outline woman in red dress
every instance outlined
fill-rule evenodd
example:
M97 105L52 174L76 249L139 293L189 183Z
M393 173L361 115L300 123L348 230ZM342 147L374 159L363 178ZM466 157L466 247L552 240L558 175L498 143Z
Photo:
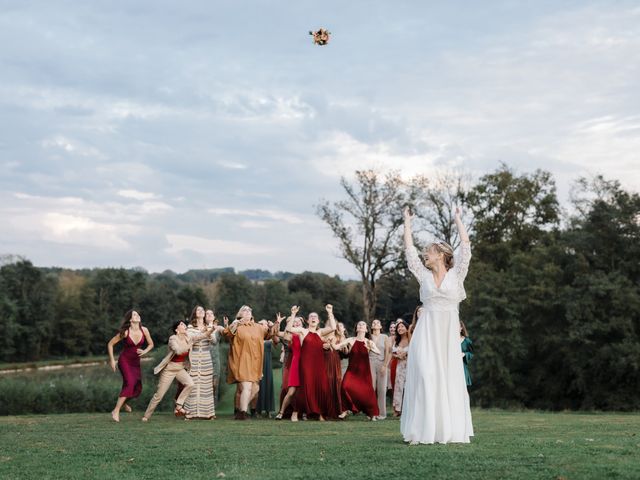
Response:
M316 418L323 422L328 415L330 404L330 386L326 369L322 336L335 330L335 322L332 305L326 305L326 310L328 314L328 319L325 328L319 328L319 317L317 313L313 312L308 315L308 328L288 326L286 330L293 334L299 334L301 338L300 367L300 379L301 387L298 391L297 401L301 412L306 413L307 418ZM292 316L297 314L299 308L295 305L292 309Z
M329 403L328 408L328 418L337 419L342 412L341 391L342 374L341 369L341 361L340 352L336 351L332 346L337 343L335 331L322 338L324 342L323 349L324 347L325 364L330 387Z
M154 343L147 328L142 326L140 316L136 310L129 310L125 314L122 324L117 334L107 344L111 370L116 371L116 362L114 356L114 346L122 340L124 348L118 358L117 366L121 373L123 380L122 388L115 406L111 414L113 420L119 423L119 414L122 407L127 412L131 412L131 407L126 403L128 399L137 398L142 390L142 378L140 364L140 358L154 348ZM147 347L142 348L146 339Z
M356 327L356 337L352 337L334 346L335 350L345 347L349 348L349 364L341 385L342 405L344 410L338 418L344 419L351 412L355 414L362 411L374 422L379 413L377 398L373 389L369 357L369 352L380 353L374 342L366 338L368 327L365 321L359 321Z
M281 393L281 408L275 420L280 420L286 415L290 415L292 421L298 421L298 407L295 396L297 391L301 384L300 375L301 334L295 333L285 332L283 340L288 342L289 350L285 364L287 368L287 375L286 380L283 374L283 383ZM292 313L287 322L287 327L300 328L303 326L301 318L295 316L292 307Z
M389 375L388 390L391 390L391 396L393 399L393 395L395 383L395 379L398 360L397 358L392 356L389 367ZM392 343L392 345L395 338L396 330L396 324L401 321L401 319L397 319L396 322L391 322L389 328L389 334L388 336Z

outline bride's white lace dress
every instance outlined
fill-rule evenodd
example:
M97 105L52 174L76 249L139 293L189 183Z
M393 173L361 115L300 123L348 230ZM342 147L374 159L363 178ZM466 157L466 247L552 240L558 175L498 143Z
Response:
M414 246L408 247L406 252L409 269L416 277L420 285L420 297L424 307L415 328L409 347L406 378L401 421L401 432L406 442L433 443L468 443L473 433L469 399L464 373L460 342L460 332L458 306L466 297L463 282L466 276L471 256L470 244L463 241L459 253L454 259L454 267L449 270L438 288L431 272L423 265Z

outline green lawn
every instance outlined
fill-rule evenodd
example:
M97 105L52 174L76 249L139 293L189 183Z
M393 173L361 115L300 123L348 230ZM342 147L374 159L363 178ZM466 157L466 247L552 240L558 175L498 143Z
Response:
M474 410L474 425L477 436L470 445L406 446L401 440L398 420L390 419L372 424L358 417L342 422L279 422L264 419L236 422L225 415L214 421L183 421L166 414L155 414L147 425L140 422L141 413L123 414L121 424L112 423L108 414L71 414L44 416L0 417L0 479L22 478L111 479L131 478L144 479L275 478L279 479L308 478L365 479L439 478L454 479L500 478L579 479L640 478L640 416L632 414L563 414Z

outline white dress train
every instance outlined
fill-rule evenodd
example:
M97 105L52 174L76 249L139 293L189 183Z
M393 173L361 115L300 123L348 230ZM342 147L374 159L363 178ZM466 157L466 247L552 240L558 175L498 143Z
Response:
M454 260L454 267L447 272L439 289L436 285L432 273L422 263L414 246L409 247L406 253L409 268L418 280L423 309L410 341L401 422L401 432L405 441L429 444L436 443L469 443L473 432L469 398L466 385L460 343L458 304L466 298L463 283L467 273L471 254L469 242L463 242L459 254Z

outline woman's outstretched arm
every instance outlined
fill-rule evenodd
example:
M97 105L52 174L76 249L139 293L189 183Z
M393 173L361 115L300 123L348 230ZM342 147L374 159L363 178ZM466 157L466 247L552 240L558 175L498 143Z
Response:
M461 209L457 206L455 213L455 221L456 225L461 241L465 243L469 243L470 241L467 230L461 218Z
M456 256L454 263L454 267L460 281L464 280L467 274L471 257L470 239L466 228L462 221L460 208L456 208L455 217L455 221L461 241L459 253Z
M412 222L412 216L409 207L405 207L403 212L404 220L404 245L408 268L420 282L426 272L426 268L420 259L416 248L413 243Z

